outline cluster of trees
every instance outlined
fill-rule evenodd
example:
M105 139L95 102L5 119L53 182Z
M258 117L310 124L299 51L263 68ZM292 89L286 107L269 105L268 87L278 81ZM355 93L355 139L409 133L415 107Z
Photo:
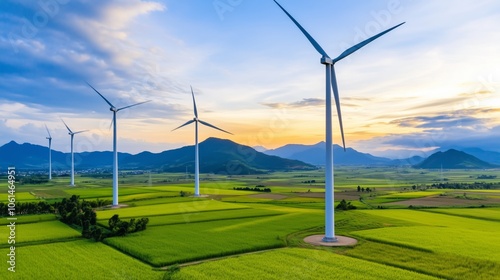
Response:
M350 210L358 208L350 203L352 202L348 202L343 199L342 200L338 205L337 205L335 209L342 210Z
M133 218L128 222L120 220L119 215L115 214L110 218L108 222L110 233L108 236L123 236L127 234L140 231L145 230L149 220L148 218L141 218L137 220Z
M495 179L498 177L495 175L481 175L477 176L477 179Z
M49 203L45 201L31 202L16 202L16 206L15 209L16 215L37 214L60 214L60 209L59 211L61 205L64 205L69 208L66 212L65 215L72 210L74 205L69 206L68 203L76 201L77 197L72 196L69 200L65 198L60 202ZM111 204L111 200L101 200L97 199L96 201L84 201L92 208L102 207L102 206ZM4 216L8 215L8 204L6 203L0 202L0 216ZM64 206L62 209L65 210Z
M302 183L309 184L316 183L316 180L305 180L307 181L302 181Z
M54 206L45 201L35 202L17 202L16 200L15 211L16 215L33 214L42 214L55 213L55 209ZM8 215L8 203L0 202L0 216L4 216Z
M257 185L257 186L253 188L249 187L233 187L233 190L249 191L264 192L270 193L271 191L271 189L266 187L262 185Z
M445 189L496 189L500 188L500 183L475 182L473 183L454 183L446 182L444 183L435 183L430 186L430 188ZM429 185L425 187L429 188Z
M97 224L96 214L92 206L92 203L84 200L80 201L78 196L74 195L68 199L64 198L57 208L61 221L69 225L75 226L82 229L82 236L86 238L92 238L97 241L101 241L105 238L115 236L122 236L134 232L145 230L149 220L148 218L132 219L128 222L120 220L118 215L115 215L108 220L109 230L98 225Z
M371 192L374 190L369 187L366 188L360 187L358 184L357 188L357 192Z
M84 224L96 225L96 214L89 202L84 200L79 202L79 196L73 194L69 199L63 198L63 199L57 208L60 219L63 222L70 225L76 225L80 227L85 227Z

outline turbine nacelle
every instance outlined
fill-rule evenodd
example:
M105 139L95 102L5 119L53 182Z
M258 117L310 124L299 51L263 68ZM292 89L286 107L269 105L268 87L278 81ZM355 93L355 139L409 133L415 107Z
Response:
M114 107L110 107L110 109L109 110L113 112L117 112L118 110L118 109Z
M334 62L331 58L327 56L323 56L320 61L322 63L320 64L329 65L333 65L334 63Z

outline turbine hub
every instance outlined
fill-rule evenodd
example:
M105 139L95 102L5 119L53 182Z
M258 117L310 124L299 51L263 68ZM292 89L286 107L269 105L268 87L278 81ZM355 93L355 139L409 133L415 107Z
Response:
M333 60L329 57L325 56L323 56L320 61L321 63L322 64L327 65L331 65L333 64Z
M114 107L110 107L110 111L116 112L118 110Z

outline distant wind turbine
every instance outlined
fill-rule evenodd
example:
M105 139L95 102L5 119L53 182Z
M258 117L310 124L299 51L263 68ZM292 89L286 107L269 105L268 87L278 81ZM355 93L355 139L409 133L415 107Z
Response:
M66 127L68 131L68 133L71 137L71 177L70 186L75 186L74 181L74 152L73 145L74 135L77 134L88 131L88 130L73 132L64 121L64 120L61 119Z
M88 82L87 84L110 106L110 109L113 113L113 118L112 122L113 128L113 206L118 206L118 166L117 145L117 122L116 113L122 110L139 105L150 102L150 100L119 108L117 108L92 86Z
M331 93L332 87L335 100L340 126L343 146L345 151L345 143L338 90L334 67L335 63L350 55L379 37L404 24L404 22L386 30L355 45L346 50L334 59L330 58L320 45L315 40L276 0L273 0L294 23L311 43L318 53L322 55L321 64L324 64L326 69L326 155L325 178L325 236L323 239L324 242L338 242L335 236L334 223L334 187L333 164L332 129L332 120Z
M48 137L45 138L48 139L49 143L49 180L52 180L52 170L51 153L51 144L52 138L50 133L46 125L45 124L46 131L47 129Z
M199 159L198 136L198 122L204 125L218 130L226 133L231 134L233 133L231 133L199 119L198 116L196 104L194 94L192 87L191 86L191 91L192 95L194 111L194 117L193 119L174 129L171 131L174 131L180 128L190 124L194 122L195 124L195 192L194 196L200 196L199 189Z

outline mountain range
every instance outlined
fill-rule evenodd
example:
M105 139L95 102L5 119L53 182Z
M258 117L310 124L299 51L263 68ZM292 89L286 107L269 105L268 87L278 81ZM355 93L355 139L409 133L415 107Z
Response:
M412 158L395 160L387 158L374 156L370 154L357 151L351 148L346 148L345 152L341 146L333 144L334 164L343 165L371 166L376 165L413 165L420 162L424 159L417 156ZM325 165L325 160L326 146L325 142L320 142L313 145L293 144L289 144L276 149L268 150L264 151L264 153L281 157L286 158L299 160L310 164L319 165Z
M209 138L200 143L200 171L204 173L247 174L256 174L271 171L304 170L311 170L323 165L325 161L325 142L320 142L313 145L291 144L272 150L266 150L261 147L264 152L260 152L251 147L242 145L226 139ZM334 145L334 159L335 165L376 166L410 166L429 169L436 168L495 168L500 164L500 153L490 152L475 148L468 148L469 153L452 149L443 152L438 150L426 159L417 156L405 159L393 159L378 157L349 148L345 150L338 145ZM158 153L142 152L138 154L118 153L120 169L137 170L157 170L169 172L194 172L194 146L186 146L177 149L169 150ZM0 147L0 168L4 169L8 166L15 166L19 169L40 170L48 170L48 147L26 143L20 144L12 141ZM108 151L101 152L89 152L75 153L75 166L77 170L90 169L112 169L112 152ZM52 150L52 157L53 170L69 170L71 154Z
M238 144L229 140L214 138L209 138L199 144L200 152L200 171L206 173L243 174L256 174L271 171L296 170L310 170L317 168L313 165L296 160L267 155L256 151L250 147ZM118 153L119 165L120 169L135 169L158 170L172 172L194 172L194 146L186 146L181 148L158 153L144 152L134 155L126 153ZM21 144L12 141L0 147L0 166L4 169L8 166L15 166L19 169L39 170L48 168L48 148L46 147L27 143ZM112 152L91 152L75 153L75 169L112 168ZM68 170L72 159L71 154L52 150L52 164L53 170Z

